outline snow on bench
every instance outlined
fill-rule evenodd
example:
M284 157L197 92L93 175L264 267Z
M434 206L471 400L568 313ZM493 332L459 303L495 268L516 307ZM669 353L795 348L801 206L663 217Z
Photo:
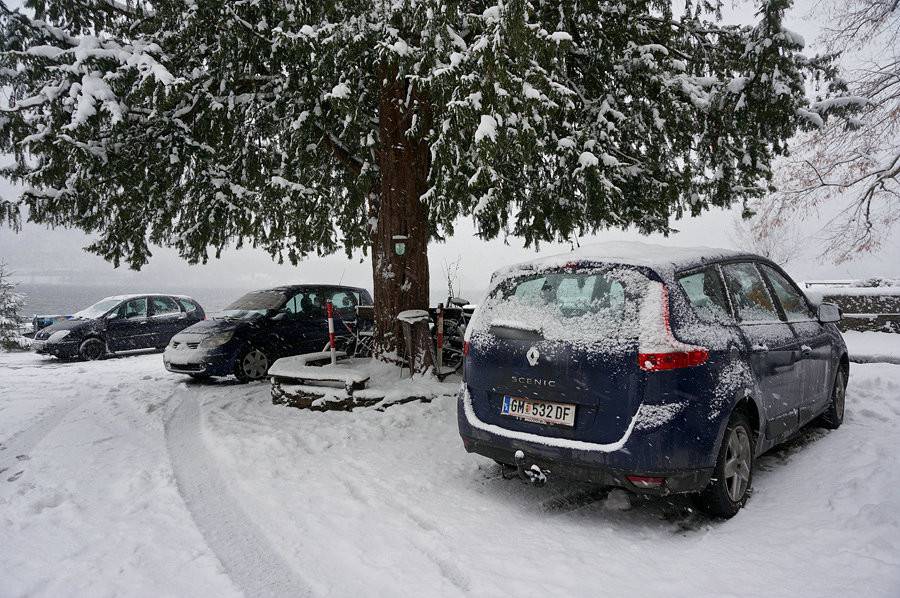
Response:
M276 360L269 370L269 374L278 376L291 377L289 374L291 368L308 366L312 363L320 361L328 361L331 357L330 351L321 351L286 357ZM344 351L336 351L335 356L339 359L347 356Z
M350 368L337 365L326 365L324 366L294 366L287 369L288 370L280 369L273 373L271 368L269 374L281 378L288 378L293 380L342 382L347 385L359 385L369 380L369 375L364 372Z
M430 317L428 311L415 309L413 310L409 310L401 311L397 316L397 320L411 325L421 321L428 321Z
M276 379L304 382L327 385L332 384L339 385L350 391L364 387L369 378L369 374L343 364L330 364L322 366L312 366L308 363L330 358L330 352L320 352L282 358L276 361L269 370L269 376ZM340 357L345 356L345 352L335 352Z

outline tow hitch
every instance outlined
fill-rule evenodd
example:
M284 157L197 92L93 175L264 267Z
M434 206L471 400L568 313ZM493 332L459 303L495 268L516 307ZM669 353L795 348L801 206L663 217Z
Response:
M534 463L527 469L525 465L525 453L521 450L517 450L514 456L516 464L517 474L522 480L536 486L543 486L547 481L547 475L551 472L548 470L543 470Z

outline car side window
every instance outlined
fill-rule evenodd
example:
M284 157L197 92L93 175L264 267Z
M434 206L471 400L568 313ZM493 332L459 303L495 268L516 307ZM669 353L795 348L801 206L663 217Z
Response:
M708 322L725 322L733 320L723 284L716 267L709 267L679 277L678 281L698 317L702 320Z
M782 308L788 321L804 321L813 319L813 315L806 300L800 291L783 275L769 266L762 264L761 267L769 281Z
M191 313L197 310L197 305L188 299L182 298L178 298L178 302L186 313Z
M324 293L319 290L306 292L301 299L300 306L304 317L314 319L324 319L326 311Z
M294 316L298 315L301 311L300 306L303 294L304 293L300 292L291 297L284 306L283 311Z
M146 317L148 304L146 296L141 298L133 299L126 302L119 308L119 317L123 318Z
M764 281L753 263L747 262L724 264L722 269L728 291L738 319L743 322L768 322L781 320L773 304Z
M359 302L357 294L353 292L344 290L338 290L331 292L330 299L338 315L343 319L355 319L355 309Z
M161 296L156 296L152 298L153 312L155 316L170 316L174 314L179 314L181 310L176 301L175 301L169 297Z
M325 312L323 294L314 290L305 290L299 292L290 298L283 309L287 313L293 318L315 318L324 317Z

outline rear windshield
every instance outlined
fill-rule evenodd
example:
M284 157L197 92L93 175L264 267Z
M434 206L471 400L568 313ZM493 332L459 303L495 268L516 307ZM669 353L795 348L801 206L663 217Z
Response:
M248 293L226 307L219 315L228 318L247 319L266 315L268 312L280 310L284 305L288 298L285 294L277 291L260 291Z
M561 340L597 342L636 338L638 302L648 282L647 278L634 269L620 267L615 269L574 271L553 270L508 279L498 285L479 309L476 325L479 329L488 330L491 326L535 331L546 340Z

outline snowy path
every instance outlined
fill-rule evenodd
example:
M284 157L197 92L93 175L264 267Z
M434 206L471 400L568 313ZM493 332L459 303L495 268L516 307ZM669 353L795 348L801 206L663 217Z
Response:
M14 461L18 466L0 477L0 596L228 596L241 595L194 526L175 485L166 450L161 419L174 386L170 380L163 382L157 355L114 359L89 364L61 363L32 355L0 354L0 429L7 435L8 449L0 453L5 468L6 453L23 454L28 458Z
M179 490L195 522L206 540L224 566L231 579L240 586L246 595L263 598L271 596L290 596L299 597L309 595L309 588L297 576L292 567L281 558L232 496L227 482L219 475L217 466L205 447L200 422L200 410L196 397L181 389L174 397L179 403L165 425L166 442Z
M754 494L745 510L729 522L713 522L692 513L682 499L639 501L632 506L623 494L555 480L540 490L503 477L492 461L465 454L457 435L453 398L396 406L383 412L312 413L271 405L266 384L197 384L163 372L158 354L85 364L63 364L29 355L0 355L0 467L17 467L0 476L0 596L327 596L331 597L508 596L726 596L807 597L858 595L897 598L900 589L900 365L852 364L846 424L835 433L814 429L760 459Z

